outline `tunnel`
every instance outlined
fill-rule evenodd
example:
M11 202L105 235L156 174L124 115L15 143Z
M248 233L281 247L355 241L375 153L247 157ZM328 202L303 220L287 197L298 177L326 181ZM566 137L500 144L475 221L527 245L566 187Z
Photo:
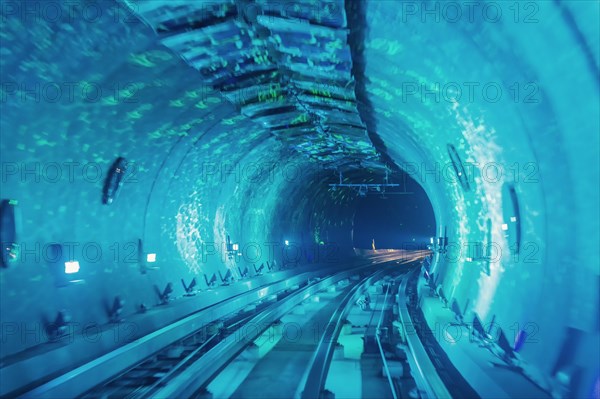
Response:
M600 398L600 267L599 260L600 5L597 1L202 0L0 0L1 263L0 272L0 397L13 398Z

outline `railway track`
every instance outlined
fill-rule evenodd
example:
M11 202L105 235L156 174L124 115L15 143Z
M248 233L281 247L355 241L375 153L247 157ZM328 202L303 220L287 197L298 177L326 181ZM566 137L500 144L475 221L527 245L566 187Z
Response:
M148 397L182 397L191 396L201 389L210 378L216 374L254 338L247 336L243 343L226 337L237 334L246 323L269 326L294 306L315 293L352 275L387 264L393 265L398 261L383 257L376 260L370 259L359 264L350 269L322 278L304 273L302 278L296 276L297 283L292 285L280 282L257 288L253 295L259 294L258 299L252 302L239 296L189 316L151 334L43 384L23 394L22 397L135 398ZM187 386L184 380L189 378L192 374L195 386ZM203 374L200 378L195 377L197 373ZM203 318L199 315L203 313L208 315Z
M261 326L250 331L232 332L238 337L243 337L243 339L221 341L212 350L154 394L153 398L192 397L200 397L205 391L207 386L214 377L228 365L231 361L268 328L279 320L296 306L312 296L329 287L358 273L369 271L369 275L383 273L372 269L381 268L379 264L375 268L371 265L357 270L341 272L300 289L287 297L265 309L254 317L248 320L249 325ZM333 338L335 333L325 331L324 335ZM345 305L351 298L348 293L344 298ZM352 284L351 292L355 292L355 288L360 284ZM326 353L329 351L322 351L318 349L316 353ZM336 328L333 324L331 328Z

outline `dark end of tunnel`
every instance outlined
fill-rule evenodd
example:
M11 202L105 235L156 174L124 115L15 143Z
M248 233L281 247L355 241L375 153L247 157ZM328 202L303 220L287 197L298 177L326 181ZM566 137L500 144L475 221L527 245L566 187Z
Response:
M401 175L405 180L397 180L401 185L400 189L381 193L371 193L365 196L358 196L354 219L353 230L353 242L355 248L364 249L426 249L431 242L431 238L436 235L436 223L433 208L426 193L418 183L406 175ZM390 182L397 181L390 178Z

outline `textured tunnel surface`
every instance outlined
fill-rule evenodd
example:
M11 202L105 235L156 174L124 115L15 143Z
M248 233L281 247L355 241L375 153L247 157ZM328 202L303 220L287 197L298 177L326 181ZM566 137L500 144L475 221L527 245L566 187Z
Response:
M569 375L570 397L596 397L600 391L600 292L599 239L599 6L597 2L419 2L381 1L283 2L269 1L3 2L0 39L1 97L2 223L3 267L0 271L2 335L1 370L50 351L47 325L65 308L75 331L108 323L115 296L125 301L121 316L126 320L155 304L169 283L176 298L185 294L185 284L195 278L203 290L213 274L218 284L229 270L234 283L223 288L227 294L262 265L288 271L290 277L310 268L345 270L361 251L355 250L355 214L364 196L386 195L401 204L406 178L425 192L435 218L431 241L399 239L390 249L422 250L429 244L432 276L449 304L509 332L511 344L537 381ZM125 344L116 340L89 353L70 356L67 344L52 373L31 373L45 381ZM102 203L109 174L119 156L126 160L126 171L112 203ZM142 330L149 333L185 316L173 301ZM58 263L79 260L77 281L65 281L65 273L54 268L57 247L63 254ZM7 234L7 208L15 211L18 237Z

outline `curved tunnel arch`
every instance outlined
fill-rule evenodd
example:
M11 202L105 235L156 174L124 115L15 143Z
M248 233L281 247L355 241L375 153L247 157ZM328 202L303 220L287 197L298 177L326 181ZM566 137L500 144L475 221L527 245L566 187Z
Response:
M344 257L352 252L351 228L354 197L339 199L325 188L337 177L288 147L265 127L239 114L239 110L205 84L178 56L158 44L155 34L144 24L103 19L93 28L78 18L68 27L44 21L3 18L2 69L3 80L2 141L3 177L1 198L17 198L23 211L23 250L19 266L0 271L3 320L36 323L40 313L50 313L81 300L90 306L73 308L73 316L83 323L105 318L102 301L118 292L131 292L138 287L140 275L132 245L142 237L145 250L159 253L159 269L147 272L145 289L126 298L131 305L154 300L151 286L220 270L221 259L197 267L203 242L224 243L226 233L238 242L281 242L288 237L305 245L319 245L319 237L338 244ZM539 341L550 345L525 345L523 357L550 375L562 350L561 343L569 327L586 332L586 341L577 348L577 362L584 367L597 367L583 349L598 338L598 186L598 93L598 4L537 3L536 23L493 23L478 13L471 22L436 20L390 1L362 2L345 6L351 32L362 17L368 28L358 33L361 43L351 43L357 88L358 110L380 152L420 183L431 199L440 235L446 226L451 243L497 243L501 251L500 262L468 262L464 256L454 262L443 256L437 257L436 271L448 296L487 322L494 320L506 328L536 319ZM104 255L100 262L91 262L85 285L58 290L42 261L47 242L97 243ZM81 166L87 164L104 172L118 155L134 161L137 179L125 185L116 204L106 208L99 201L103 181L84 177ZM31 100L27 85L50 83L98 84L106 95L93 102L81 95L52 102ZM517 259L502 225L511 223L506 189L512 185L519 203L522 250ZM228 166L248 168L254 163L274 166L274 173L260 173L258 181L222 172ZM471 190L460 188L446 146L453 145L466 168ZM49 165L57 163L65 174L64 162L78 162L74 181L48 181ZM39 342L10 337L3 355L16 353ZM484 174L488 165L497 165L504 174L498 181ZM284 176L285 164L302 170L302 179ZM592 381L597 370L589 370L583 380ZM491 93L499 88L503 96L497 100ZM214 165L218 171L203 176Z

